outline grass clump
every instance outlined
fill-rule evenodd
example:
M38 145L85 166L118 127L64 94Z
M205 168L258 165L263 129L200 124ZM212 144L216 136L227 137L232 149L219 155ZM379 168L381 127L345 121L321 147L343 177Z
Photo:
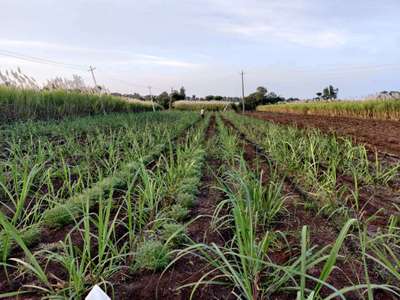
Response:
M165 217L179 222L184 220L188 215L189 211L188 208L185 207L179 204L174 204L170 207L166 209L169 209L164 213Z
M190 208L194 206L195 197L194 194L188 193L179 193L176 197L176 202L182 205L183 207Z
M145 240L142 244L138 246L137 251L135 257L135 261L133 265L133 271L144 270L150 270L154 271L163 269L167 266L170 260L169 250L161 241L157 240Z
M178 246L183 244L186 240L186 229L185 225L176 223L168 223L163 226L162 235L162 239L166 241L169 244L173 244L174 246Z

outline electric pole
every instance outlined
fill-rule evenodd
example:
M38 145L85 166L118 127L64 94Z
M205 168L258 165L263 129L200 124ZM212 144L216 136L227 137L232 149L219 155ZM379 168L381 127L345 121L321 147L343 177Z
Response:
M153 111L155 111L155 108L153 99L151 89L153 88L150 86L148 86L150 98L152 102Z
M95 88L97 88L97 83L95 78L94 71L96 68L95 68L91 66L90 67L88 71L91 72L92 78L94 82Z
M242 110L244 114L245 111L244 95L244 73L242 69L241 73L242 89Z
M172 108L172 99L173 91L173 87L171 87L171 90L169 102L169 110L173 109Z

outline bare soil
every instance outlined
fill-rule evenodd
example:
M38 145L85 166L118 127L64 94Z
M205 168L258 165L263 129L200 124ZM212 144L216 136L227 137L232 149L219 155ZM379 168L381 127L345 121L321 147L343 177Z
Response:
M315 127L326 133L332 133L337 135L350 137L356 141L364 144L368 146L372 149L376 149L380 151L395 155L400 157L400 122L396 121L390 121L367 119L363 119L343 117L335 117L312 115L306 115L283 113L261 112L252 112L247 115L281 124L290 125L295 125L300 128L304 128Z

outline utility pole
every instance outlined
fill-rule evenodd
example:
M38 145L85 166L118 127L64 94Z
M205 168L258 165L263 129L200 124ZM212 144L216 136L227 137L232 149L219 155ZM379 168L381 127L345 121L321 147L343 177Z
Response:
M96 70L96 68L92 67L91 65L88 71L91 72L92 78L94 82L95 88L97 88L97 84L96 79L94 74L94 70Z
M153 99L151 89L153 88L150 86L148 86L150 98L152 102L153 111L155 111L155 108Z
M169 110L173 109L172 108L172 101L173 87L171 87L171 90L169 102Z
M242 69L241 73L242 89L242 110L244 114L245 111L244 95L244 73Z

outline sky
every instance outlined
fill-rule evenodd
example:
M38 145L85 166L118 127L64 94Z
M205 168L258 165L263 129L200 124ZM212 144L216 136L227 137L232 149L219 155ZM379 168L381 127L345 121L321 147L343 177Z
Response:
M157 94L163 91L184 86L188 95L206 96L211 95L241 96L241 69L245 74L245 94L253 92L257 86L262 86L285 97L311 98L330 83L339 88L339 97L345 99L362 97L384 90L400 90L400 0L167 0L0 0L0 70L21 68L23 72L42 81L58 76L71 77L73 73L82 76L88 84L93 84L88 70L89 66L94 66L97 82L112 91L127 93L148 93L148 86L152 86L152 93ZM16 58L22 56L28 60Z

